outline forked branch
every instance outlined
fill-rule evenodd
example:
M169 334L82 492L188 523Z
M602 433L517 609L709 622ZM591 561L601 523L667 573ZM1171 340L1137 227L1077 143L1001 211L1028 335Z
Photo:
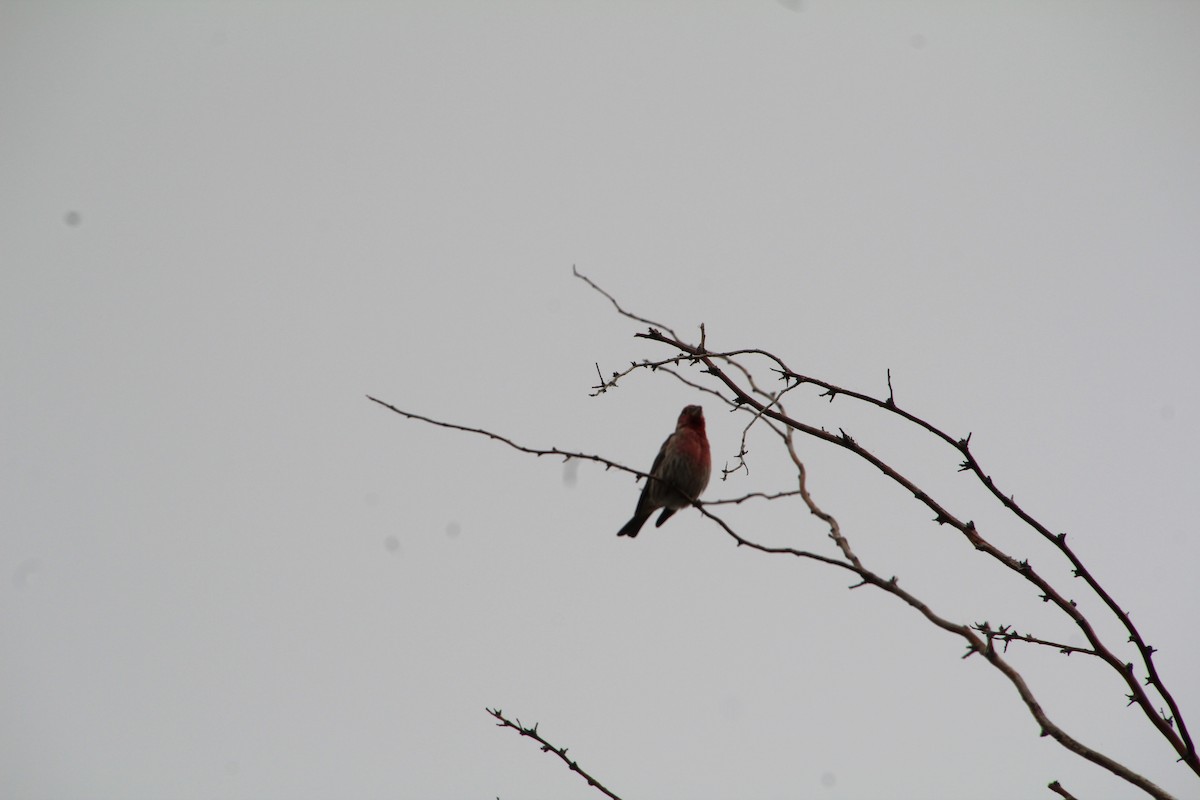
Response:
M1148 670L1146 684L1154 686L1168 704L1171 715L1161 715L1129 663L1122 660L1101 640L1090 621L1073 601L1064 596L1033 568L1028 561L1015 559L988 542L977 529L973 521L959 519L913 482L843 431L835 434L799 421L761 401L744 388L716 363L716 359L702 348L681 341L654 328L635 337L664 343L696 359L734 395L734 402L791 429L850 451L877 469L933 512L935 522L955 528L976 548L1037 587L1042 596L1066 614L1084 634L1094 652L1112 668L1126 685L1131 703L1137 705L1163 738L1167 740L1183 762L1200 776L1200 762L1177 705L1161 680L1150 659L1153 649L1144 644L1124 611L1117 614L1142 654ZM1068 555L1077 575L1089 575L1089 585L1096 585L1073 552L1066 548L1065 537L1050 537ZM1119 609L1108 594L1100 588L1099 593L1110 609ZM876 401L875 405L895 409L885 401ZM778 364L783 364L776 356L769 357ZM1038 523L1039 534L1047 529ZM1008 507L1016 506L1009 499ZM985 481L992 486L991 477ZM1029 516L1021 512L1022 519Z
M886 398L879 398L798 373L771 352L755 348L709 351L704 325L700 326L700 344L685 343L672 329L624 309L616 299L574 268L573 274L610 302L620 315L650 327L634 336L669 346L675 352L659 360L643 359L605 379L598 364L594 396L616 388L618 380L641 370L666 373L695 390L711 394L735 410L748 414L737 454L724 475L743 470L749 473L747 435L761 425L780 438L796 469L796 489L749 492L741 496L695 504L701 513L741 547L772 555L786 555L846 571L855 577L851 588L873 586L904 602L936 627L960 637L966 645L965 657L977 654L1007 678L1046 737L1157 798L1165 800L1171 796L1150 780L1072 737L1050 719L1021 674L1003 657L1010 642L1018 642L1096 657L1115 671L1128 691L1129 704L1137 705L1182 761L1200 776L1200 759L1179 708L1154 665L1154 648L1146 644L1127 614L1093 576L1067 542L1065 534L1054 534L1003 492L981 466L970 446L970 435L958 439L897 404L889 370ZM866 566L854 551L835 518L817 505L807 488L807 473L794 444L798 433L848 451L884 474L932 512L934 522L954 529L978 551L1037 588L1042 598L1063 613L1082 633L1087 646L1071 645L1022 633L1007 624L994 629L988 622L969 624L952 621L900 586L895 576L886 576ZM819 387L830 402L842 395L898 416L953 447L963 457L959 470L973 474L1007 508L1040 536L1053 544L1124 628L1139 655L1144 677L1105 643L1085 613L1026 560L1013 557L989 541L973 521L960 518L894 466L880 458L842 429L836 433L806 423L789 414L782 403L786 394L807 383ZM736 505L752 499L781 500L796 496L826 525L836 553L831 555L803 549L763 545L746 537L712 510L719 505ZM525 454L588 461L645 478L644 473L597 454L557 448L532 448L488 430L441 421L403 410L368 395L369 400L409 419L490 438ZM530 729L489 708L499 725L534 739L610 798L616 797L538 733L536 724ZM770 390L758 384L748 364L762 359L784 386ZM701 366L704 377L695 380L684 373L687 366ZM1150 687L1166 704L1169 712L1161 712L1145 687ZM1066 799L1072 796L1055 781L1048 788Z

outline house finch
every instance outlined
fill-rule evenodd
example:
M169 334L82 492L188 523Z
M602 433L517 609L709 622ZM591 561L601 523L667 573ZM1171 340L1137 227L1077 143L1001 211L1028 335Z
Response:
M654 461L632 519L618 532L618 536L635 537L654 511L660 508L664 509L656 522L656 527L660 526L679 509L688 506L699 497L706 487L710 477L711 465L710 449L705 432L705 420L700 406L690 405L683 409L678 419L676 430L665 440Z

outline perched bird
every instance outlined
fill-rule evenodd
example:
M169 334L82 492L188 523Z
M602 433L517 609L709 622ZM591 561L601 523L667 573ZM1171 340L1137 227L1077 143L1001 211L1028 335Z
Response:
M676 430L663 443L653 463L633 516L617 535L635 537L654 511L660 508L664 509L656 522L656 527L660 526L678 510L687 506L697 499L707 486L711 470L711 459L702 410L699 405L689 405L683 409L678 419Z

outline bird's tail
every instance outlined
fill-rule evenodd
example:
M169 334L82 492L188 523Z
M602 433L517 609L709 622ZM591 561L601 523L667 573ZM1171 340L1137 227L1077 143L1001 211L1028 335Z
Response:
M627 536L631 538L636 537L645 523L649 518L653 510L644 513L637 512L624 526L617 534L619 536Z

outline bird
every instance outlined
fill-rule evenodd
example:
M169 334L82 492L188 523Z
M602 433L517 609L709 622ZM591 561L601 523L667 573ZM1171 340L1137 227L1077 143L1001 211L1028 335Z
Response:
M680 413L675 430L663 443L654 461L632 517L616 535L621 536L636 537L650 516L659 508L664 509L654 525L659 527L678 510L692 504L703 492L709 481L711 470L711 458L702 408L697 405L687 405Z

